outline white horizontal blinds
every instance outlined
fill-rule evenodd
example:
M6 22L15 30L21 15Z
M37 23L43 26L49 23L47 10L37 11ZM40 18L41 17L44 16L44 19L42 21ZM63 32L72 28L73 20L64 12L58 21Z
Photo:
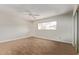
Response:
M51 21L53 22L50 22L38 23L38 29L41 30L56 30L56 28L57 22L55 21Z

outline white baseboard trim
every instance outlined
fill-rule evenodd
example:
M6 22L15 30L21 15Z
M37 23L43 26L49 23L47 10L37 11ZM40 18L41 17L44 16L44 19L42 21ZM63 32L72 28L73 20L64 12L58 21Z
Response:
M32 37L36 37L46 39L56 41L66 43L68 43L73 44L70 42L61 41L57 40L52 40L55 38L51 38L53 39L47 37L35 35L22 35L24 36L19 36L11 39L7 39L6 41L6 39L2 41L0 41L0 43L11 41L20 39L25 38Z
M69 42L57 40L52 40L55 39L55 38L44 37L44 36L32 35L35 37L41 38L49 40L56 41L64 43L67 43L72 44L72 42Z
M12 41L24 38L31 37L31 35L22 35L24 36L19 36L14 38L8 39L7 39L0 41L0 43L11 41Z

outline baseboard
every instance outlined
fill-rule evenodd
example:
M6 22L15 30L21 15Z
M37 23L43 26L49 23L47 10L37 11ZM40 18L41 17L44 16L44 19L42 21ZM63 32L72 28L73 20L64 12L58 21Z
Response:
M11 41L20 39L25 38L31 37L31 35L22 35L24 36L20 36L9 39L6 39L2 41L0 41L0 43Z
M52 40L55 39L55 38L44 37L44 36L32 35L35 37L41 38L49 40L51 40L64 43L72 44L72 42L69 42L57 40Z
M16 40L24 38L32 37L36 37L46 39L56 41L64 43L66 43L73 44L70 42L61 41L57 40L53 40L54 38L51 39L51 38L41 36L35 35L22 35L24 36L20 36L13 38L1 41L0 42L0 43L5 42Z

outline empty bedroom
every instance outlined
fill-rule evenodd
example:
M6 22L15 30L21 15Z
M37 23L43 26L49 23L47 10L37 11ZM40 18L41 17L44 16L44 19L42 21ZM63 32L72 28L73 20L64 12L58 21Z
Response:
M79 19L78 21L79 14L79 10L78 5L72 4L0 4L0 55L75 55L79 53L78 40L79 40L78 37L79 34L77 29L79 29L78 27Z

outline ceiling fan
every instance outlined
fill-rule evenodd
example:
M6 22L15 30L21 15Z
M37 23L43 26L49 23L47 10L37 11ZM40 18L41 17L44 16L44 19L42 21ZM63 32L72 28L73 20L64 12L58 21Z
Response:
M24 12L24 15L30 16L34 18L35 19L37 19L35 18L41 15L33 13L29 10L28 10Z

